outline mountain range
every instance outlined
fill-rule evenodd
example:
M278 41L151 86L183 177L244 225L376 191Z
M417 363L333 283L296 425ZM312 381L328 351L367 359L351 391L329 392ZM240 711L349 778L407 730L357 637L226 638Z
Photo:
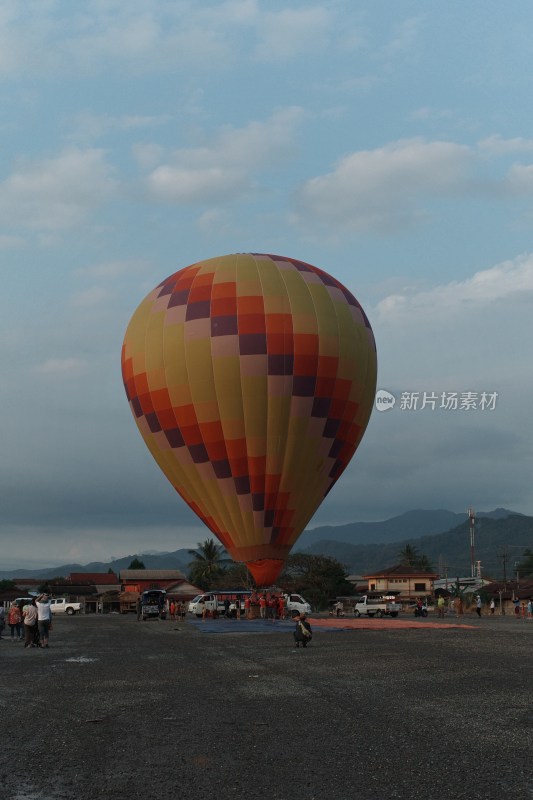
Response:
M403 538L393 541L374 541L370 544L353 544L331 538L316 541L305 547L305 552L330 556L335 558L345 565L349 572L360 575L397 564L400 560L400 551L408 544L416 548L419 553L427 556L437 573L453 578L471 574L470 547L470 525L468 519L449 530L431 535L417 536L406 535L405 528ZM521 560L526 549L533 550L533 517L510 513L504 517L499 509L496 514L476 515L474 543L474 560L480 562L482 576L497 579L504 577L510 578L513 574L515 564Z
M358 522L337 526L324 526L303 532L293 551L331 556L340 561L349 572L360 575L398 563L400 552L407 543L428 557L437 571L452 578L470 574L470 523L466 515L442 510L413 510L380 522ZM494 577L511 576L515 562L520 561L526 548L533 549L533 518L502 508L487 512L476 512L475 533L475 559L481 561L482 575ZM94 562L87 564L65 564L50 568L35 570L20 569L7 571L0 568L0 578L15 580L22 577L48 579L73 572L106 572L110 569L116 572L127 568L134 558L140 558L148 569L178 569L186 573L191 559L188 549L179 549L172 552L135 553L109 562Z
M384 521L370 522L357 522L334 526L324 526L304 531L298 542L298 550L308 548L323 540L334 540L355 545L364 545L372 543L385 543L399 541L442 533L461 525L467 518L466 512L461 514L441 509L435 510L426 510L418 509L409 511ZM476 512L476 519L485 518L502 519L517 513L503 508L498 508L488 512Z

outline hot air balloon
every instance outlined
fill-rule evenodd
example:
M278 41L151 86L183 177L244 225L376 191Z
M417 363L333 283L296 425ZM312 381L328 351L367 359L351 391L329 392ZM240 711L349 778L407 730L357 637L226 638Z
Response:
M283 256L250 253L228 255L195 263L171 275L150 292L134 313L126 332L122 352L122 371L127 398L141 434L152 455L178 493L220 541L234 560L246 563L258 585L273 585L294 543L350 461L364 433L372 410L376 380L376 352L371 326L359 303L341 283L315 266Z

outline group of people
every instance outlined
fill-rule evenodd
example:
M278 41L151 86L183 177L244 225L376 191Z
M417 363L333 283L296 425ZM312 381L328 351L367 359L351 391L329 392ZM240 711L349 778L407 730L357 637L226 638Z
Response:
M239 619L243 618L252 619L256 617L258 608L260 618L273 620L286 618L286 598L282 593L268 592L252 592L241 597L237 594L234 596L226 596L223 601L224 609L224 616ZM202 614L204 618L218 615L218 610L209 609L204 602Z
M448 610L446 607L445 597L439 596L437 600L437 609L439 617L444 617L447 611L454 611L456 615L460 616L464 614L464 604L462 598L456 597L449 601ZM533 597L526 601L517 599L513 600L513 611L516 618L533 619ZM482 612L484 605L480 595L476 595L473 603L475 612L479 618L482 616ZM496 602L494 597L490 599L489 606L490 615L494 615L496 611Z
M247 599L248 601L249 616L250 615L252 606L259 606L260 619L285 619L286 609L286 602L283 593L276 594L275 592L263 593L258 594L254 593L249 597L245 599L245 609Z
M52 623L52 616L50 600L48 594L42 594L37 597L25 603L13 601L7 610L3 607L0 608L0 639L9 638L3 636L6 625L10 627L10 636L11 642L24 641L24 648L48 648L49 634Z
M240 618L243 611L246 618L250 619L254 617L254 607L259 609L259 615L261 619L285 619L286 613L286 600L283 593L267 592L253 592L249 595L245 595L243 599L237 597L233 603L237 618Z
M529 598L527 602L524 600L520 601L517 597L513 601L513 610L515 618L529 619L533 619L533 598ZM477 595L475 602L476 613L480 618L483 605L480 595ZM495 598L491 598L489 606L491 616L495 614L496 606Z
M529 598L527 602L516 599L513 601L514 609L514 613L516 618L531 619L533 618L533 598Z
M182 600L177 600L171 599L168 603L168 611L170 620L184 620L186 615L187 608L185 602Z

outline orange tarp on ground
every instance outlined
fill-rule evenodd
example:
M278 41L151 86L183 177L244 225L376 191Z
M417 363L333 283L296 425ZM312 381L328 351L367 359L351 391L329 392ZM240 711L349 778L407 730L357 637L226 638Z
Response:
M401 619L377 619L360 617L352 619L340 618L310 618L310 621L314 627L337 629L346 629L350 630L365 629L377 630L390 629L440 628L441 629L457 628L476 629L473 625L454 623L432 622Z

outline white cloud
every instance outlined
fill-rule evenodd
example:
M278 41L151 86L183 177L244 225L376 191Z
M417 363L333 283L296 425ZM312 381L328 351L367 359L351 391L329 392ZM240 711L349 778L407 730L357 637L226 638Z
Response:
M196 3L191 0L175 0L169 4L156 0L131 0L127 3L106 2L93 0L84 5L83 10L76 4L58 4L41 0L31 3L31 11L14 3L0 9L0 76L39 73L98 74L116 68L127 68L131 74L190 68L211 72L215 63L218 71L234 63L244 48L261 60L288 60L325 47L331 37L331 12L320 5L275 11L254 0Z
M411 114L412 119L424 121L436 121L448 118L452 116L452 112L447 109L439 109L428 106L424 106L414 110Z
M24 244L24 240L20 236L4 235L0 235L0 249L8 249L20 247Z
M304 116L301 108L288 108L275 113L265 122L252 121L242 129L225 126L210 144L193 148L185 148L175 151L168 163L157 166L147 178L148 191L157 199L163 202L184 203L212 202L224 197L230 199L250 188L252 175L268 166L275 166L285 160L294 148L293 142L295 129Z
M55 157L24 165L0 184L0 214L3 222L29 228L55 230L72 228L84 221L88 214L112 196L116 185L102 150L94 149L84 150L70 149Z
M94 286L74 294L71 299L71 305L77 308L89 308L99 306L110 299L112 295L109 290L99 286Z
M230 57L231 51L223 37L225 25L221 28L219 20L210 20L209 8L202 8L188 0L177 0L173 3L161 3L157 0L130 0L125 4L92 0L83 6L38 0L25 5L13 3L0 9L0 76L37 73L102 73L114 65L126 65L130 71L150 71L191 63L211 69L211 59L217 59L220 65Z
M198 229L203 233L207 235L211 235L215 232L219 232L228 228L228 215L221 209L210 209L200 215L196 223Z
M448 319L454 315L465 315L474 307L480 308L500 302L506 298L515 298L522 301L529 294L533 300L533 255L527 254L516 259L503 262L489 269L477 272L470 278L464 281L456 281L437 286L429 290L390 295L381 301L376 308L382 320L404 319L414 315L418 323L422 316L432 320L444 316Z
M82 276L87 276L93 278L112 280L141 272L145 269L147 265L145 261L131 260L111 260L113 261L104 262L88 267L78 269L77 273Z
M423 290L415 288L387 297L375 308L366 308L376 336L378 356L378 387L392 392L398 400L393 410L385 414L374 413L363 443L362 470L355 459L339 496L333 493L332 503L348 503L358 496L363 504L373 495L375 484L387 486L386 500L392 513L398 508L419 507L421 485L427 507L467 508L469 504L487 508L503 505L527 512L531 502L530 478L533 459L530 412L533 389L529 350L533 335L533 254L526 254L474 274L465 280L449 282ZM476 410L441 410L442 392L474 393L478 403ZM418 410L400 410L401 394L418 393ZM481 393L497 393L495 409L481 410ZM427 397L436 396L436 407L422 407L425 392Z
M35 371L44 375L51 375L66 374L74 372L78 372L86 367L86 363L81 359L70 357L65 358L50 358L35 367Z
M393 229L414 222L421 214L419 206L425 193L436 194L449 194L464 189L474 156L469 147L445 141L426 142L420 138L395 142L375 150L359 151L343 158L331 173L308 180L299 191L297 201L300 222L310 218L338 228L356 231Z
M479 151L492 155L505 155L511 153L516 153L520 152L529 153L533 152L533 139L528 139L521 137L515 137L510 139L506 139L496 134L481 140L478 144Z
M72 132L68 138L79 142L93 141L109 133L156 128L165 124L170 120L171 116L166 114L156 115L126 115L114 116L110 114L98 114L87 111L83 111L76 116L72 124Z
M395 26L390 39L386 45L378 49L376 56L380 59L388 61L407 56L412 57L415 50L415 45L419 35L419 31L424 18L420 17L413 17L404 20Z
M146 525L140 528L132 524L114 527L103 525L88 528L86 520L80 518L66 524L61 521L49 526L41 521L20 523L0 523L0 536L11 539L8 557L2 557L2 569L41 569L72 563L106 562L129 555L142 554L148 550L172 552L178 549L196 549L197 542L205 539L205 528L199 526L174 524ZM46 547L42 551L28 546L28 542L41 541L46 540Z
M278 12L266 12L262 17L257 29L259 40L256 47L255 54L258 59L264 61L290 61L304 53L323 51L330 41L332 20L329 11L320 6L301 8L288 8Z
M136 143L132 148L133 155L139 166L143 169L152 169L160 164L165 154L165 150L161 145L154 143Z
M246 177L237 170L217 168L217 167L189 169L184 167L160 166L153 171L148 180L148 185L151 192L159 201L174 203L199 203L206 200L215 201L225 196L229 198L236 195L240 195L247 185Z
M530 194L533 190L533 165L531 164L525 165L517 164L512 165L507 174L506 185L512 194Z

